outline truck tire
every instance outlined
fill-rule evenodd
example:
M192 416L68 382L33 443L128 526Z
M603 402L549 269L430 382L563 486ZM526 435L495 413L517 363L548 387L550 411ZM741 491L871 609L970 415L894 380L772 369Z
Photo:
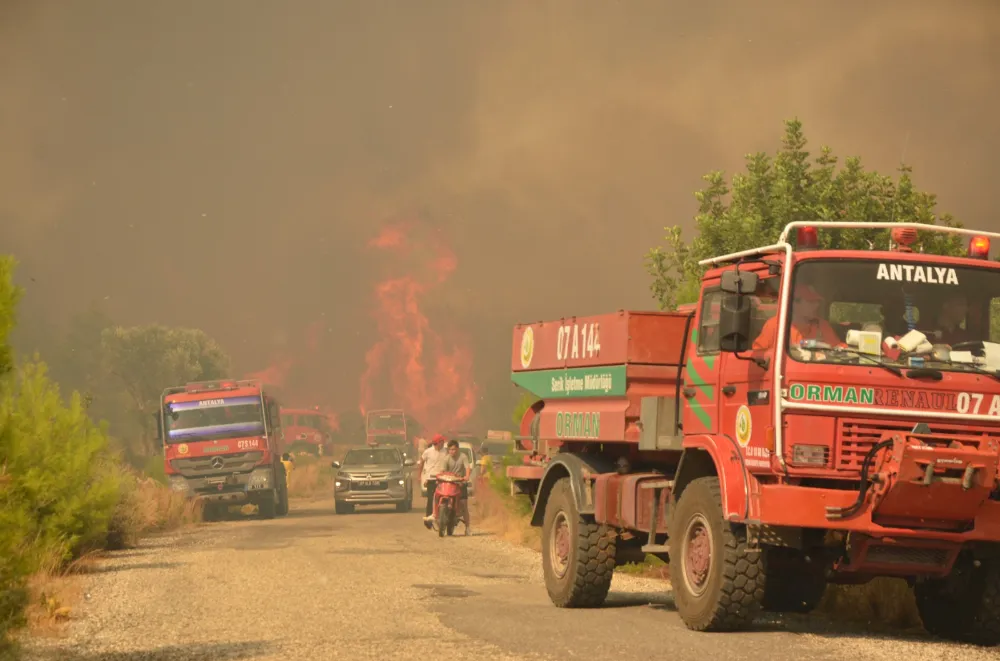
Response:
M282 464L279 470L279 482L278 501L276 509L277 515L283 517L287 515L290 510L288 488L287 475Z
M260 518L265 519L271 519L275 518L277 510L277 504L275 501L275 495L277 494L272 493L257 503Z
M767 577L762 604L763 610L769 612L796 613L803 614L811 612L818 606L826 591L827 581L821 564L807 561L804 553L798 549L781 547L770 547L765 549L767 568Z
M939 579L932 579L917 583L913 588L919 614L928 633L947 640L983 646L992 646L1000 644L1000 561L985 559L978 568L970 562L956 563L950 576Z
M542 533L542 561L546 588L553 604L561 608L594 608L603 605L609 591L615 566L616 534L613 529L586 519L579 514L568 476L557 480L549 494L545 509Z
M669 554L678 571L671 573L675 602L679 615L689 629L696 631L736 631L746 628L762 610L766 575L763 553L748 550L745 529L724 520L719 479L713 476L695 479L684 489L671 519Z

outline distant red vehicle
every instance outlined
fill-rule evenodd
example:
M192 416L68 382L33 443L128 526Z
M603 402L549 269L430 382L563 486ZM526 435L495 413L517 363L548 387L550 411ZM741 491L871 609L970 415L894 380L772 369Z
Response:
M306 449L320 456L332 454L333 433L336 428L336 419L321 411L318 406L312 409L302 408L283 408L281 410L282 427L285 435L285 444L293 451L297 449Z
M368 412L366 418L366 441L369 446L382 445L397 447L405 458L412 458L416 453L413 441L409 438L406 415L402 409L382 409Z

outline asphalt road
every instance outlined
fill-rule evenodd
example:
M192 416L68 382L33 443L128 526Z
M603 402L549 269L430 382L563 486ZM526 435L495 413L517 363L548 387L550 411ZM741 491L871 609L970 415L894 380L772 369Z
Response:
M212 660L421 659L610 659L664 656L679 661L715 658L760 660L928 658L998 659L998 651L946 644L922 637L875 638L816 617L768 620L753 632L737 634L696 634L686 630L674 611L666 583L617 574L605 609L563 610L550 605L541 580L539 555L481 534L440 539L421 525L419 508L408 514L365 508L352 515L334 516L332 500L294 502L289 517L267 521L251 519L205 524L179 534L147 539L139 549L114 554L85 580L86 598L76 607L62 638L31 641L27 658L38 661Z

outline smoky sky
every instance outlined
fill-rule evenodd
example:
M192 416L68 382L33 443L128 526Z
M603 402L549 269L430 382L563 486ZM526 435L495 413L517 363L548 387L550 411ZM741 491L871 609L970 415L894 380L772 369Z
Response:
M702 174L713 168L738 169L746 152L777 148L784 118L800 117L813 150L829 143L840 156L859 155L871 167L890 172L902 158L914 166L918 186L938 192L940 207L971 226L1000 230L993 189L995 155L1000 147L1000 8L990 1L770 2L571 1L179 0L48 2L0 0L0 251L15 253L26 294L20 313L26 328L61 322L96 300L124 324L157 322L203 328L222 342L242 371L262 369L286 354L302 363L295 377L312 398L342 410L356 406L359 377L375 331L373 287L403 266L365 247L385 223L404 216L418 217L449 243L459 262L451 279L423 300L433 326L470 338L482 402L478 424L506 424L512 392L507 372L513 323L652 306L641 255L659 241L665 224L690 227ZM306 342L307 327L325 326L318 344Z

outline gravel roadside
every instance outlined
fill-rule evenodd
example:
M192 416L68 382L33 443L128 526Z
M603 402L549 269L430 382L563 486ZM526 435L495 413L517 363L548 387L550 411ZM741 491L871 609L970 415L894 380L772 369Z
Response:
M350 516L332 516L332 501L299 502L287 518L270 521L245 520L203 525L189 531L146 539L140 548L111 555L95 574L85 577L87 599L74 608L74 617L59 639L34 639L27 644L27 661L154 661L259 659L288 661L323 658L380 659L560 659L609 654L633 656L669 652L673 660L698 659L716 653L735 659L766 657L771 661L810 659L878 659L898 655L929 659L998 660L1000 651L938 643L927 638L872 637L816 618L778 619L763 623L758 631L735 635L698 635L683 628L661 581L620 574L615 577L607 609L569 611L552 607L544 592L538 553L483 535L442 539L422 528L418 515L362 511Z

